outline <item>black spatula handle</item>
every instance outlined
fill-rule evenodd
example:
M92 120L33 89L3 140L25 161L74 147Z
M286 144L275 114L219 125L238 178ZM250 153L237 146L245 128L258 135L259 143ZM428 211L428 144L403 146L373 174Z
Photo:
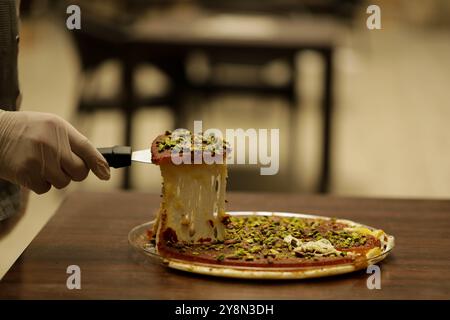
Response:
M129 146L113 146L115 147L98 148L98 151L101 153L108 163L110 167L117 168L127 167L131 165L132 148Z

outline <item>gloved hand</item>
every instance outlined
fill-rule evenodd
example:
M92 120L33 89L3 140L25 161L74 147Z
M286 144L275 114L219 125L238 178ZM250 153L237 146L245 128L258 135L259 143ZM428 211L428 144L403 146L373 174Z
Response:
M110 176L109 166L103 157L82 134L66 121L56 115L34 112L9 112L0 110L0 178L26 187L39 194L49 191L52 185L59 189L66 187L72 181L80 181L86 179L90 168L101 180L108 180Z

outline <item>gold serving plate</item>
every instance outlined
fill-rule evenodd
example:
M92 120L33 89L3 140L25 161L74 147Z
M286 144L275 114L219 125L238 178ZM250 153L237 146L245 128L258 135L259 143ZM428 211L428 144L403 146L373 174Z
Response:
M153 261L161 263L167 267L188 272L206 275L222 277L248 279L301 279L323 277L348 273L367 268L370 265L378 263L387 257L394 247L395 243L394 235L387 235L387 240L382 249L382 253L378 255L367 258L356 259L352 263L324 266L290 267L279 267L273 266L256 267L234 266L190 261L178 259L161 257L157 252L155 246L150 243L147 234L147 230L153 230L155 220L137 226L131 230L128 236L129 243L138 251ZM330 220L332 218L321 216L297 213L250 211L234 211L232 212L227 212L228 215L236 217L263 216L270 216L289 217ZM374 231L375 228L357 223L349 220L338 219L335 221L345 223L353 227L364 227Z

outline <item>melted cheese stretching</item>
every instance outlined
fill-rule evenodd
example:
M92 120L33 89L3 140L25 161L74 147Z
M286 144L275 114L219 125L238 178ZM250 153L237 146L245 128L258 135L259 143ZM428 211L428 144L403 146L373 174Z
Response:
M224 240L225 228L221 221L225 212L225 195L227 172L226 164L220 164L208 165L204 164L198 165L176 165L169 163L160 165L161 172L163 179L163 198L158 219L157 240L161 237L168 228L172 229L176 234L177 241L182 241L192 243L215 240Z

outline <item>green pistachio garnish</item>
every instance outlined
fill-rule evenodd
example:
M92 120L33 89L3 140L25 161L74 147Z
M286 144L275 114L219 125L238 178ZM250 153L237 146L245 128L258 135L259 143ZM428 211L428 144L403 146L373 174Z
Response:
M170 244L173 248L182 252L190 252L194 255L207 252L218 261L222 261L226 259L246 261L253 261L263 259L272 264L274 260L287 259L300 259L311 260L317 257L315 252L293 251L300 245L296 241L306 242L326 239L337 249L338 253L331 253L326 257L347 257L348 255L344 250L348 248L362 246L366 244L370 236L353 231L343 230L346 226L331 220L316 220L296 218L283 218L268 216L230 217L223 220L225 225L225 237L223 241L205 244ZM290 243L284 240L288 235L294 238Z
M158 152L162 152L166 150L175 150L181 152L187 149L191 152L199 151L203 151L210 152L213 157L217 153L222 153L227 152L230 148L229 143L217 136L213 133L206 136L202 134L194 134L187 130L183 132L176 132L176 135L169 131L165 132L166 137L162 141L158 141L156 145L157 145Z

